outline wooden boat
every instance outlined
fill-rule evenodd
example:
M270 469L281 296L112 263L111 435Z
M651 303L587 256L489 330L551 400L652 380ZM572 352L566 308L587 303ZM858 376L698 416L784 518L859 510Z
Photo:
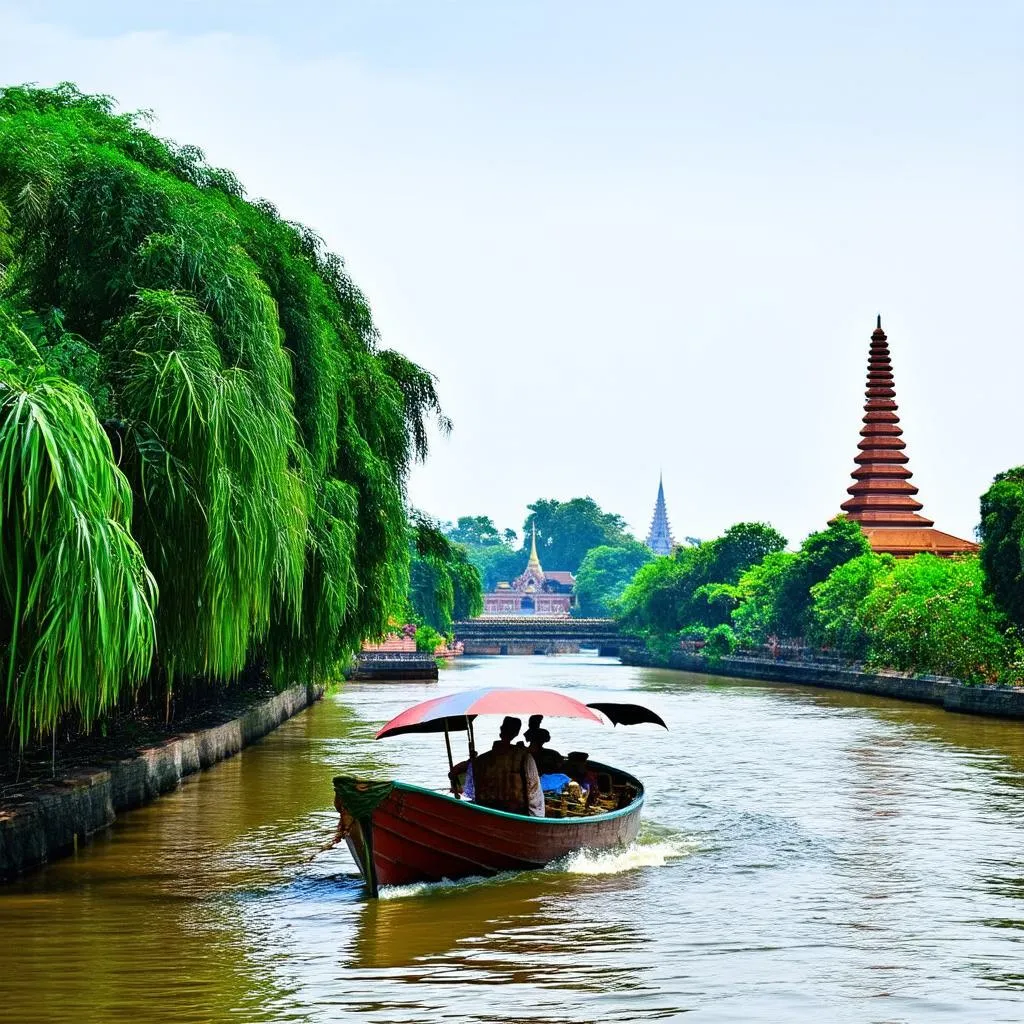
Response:
M377 896L380 887L493 875L500 872L536 869L580 849L605 849L628 845L638 834L645 792L639 780L619 770L590 761L590 769L608 775L622 805L618 809L583 816L535 817L495 810L428 789L396 781L380 782L341 776L335 778L335 806L341 816L340 835L344 836L372 896Z

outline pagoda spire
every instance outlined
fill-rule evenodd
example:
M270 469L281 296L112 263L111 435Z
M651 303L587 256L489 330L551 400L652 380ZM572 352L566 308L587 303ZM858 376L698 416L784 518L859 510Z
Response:
M882 331L880 314L871 337L868 364L866 398L861 436L852 476L854 483L847 489L851 497L840 507L849 518L868 528L929 528L935 523L918 513L924 507L916 498L919 489L910 482L911 477L895 399L894 380L886 334Z
M674 544L668 519L664 494L662 474L659 474L659 486L650 529L645 543L648 548L657 555L663 556L671 554Z
M527 567L527 572L533 570L538 576L543 576L543 572L537 551L536 542L536 528L534 519L532 526L531 549Z

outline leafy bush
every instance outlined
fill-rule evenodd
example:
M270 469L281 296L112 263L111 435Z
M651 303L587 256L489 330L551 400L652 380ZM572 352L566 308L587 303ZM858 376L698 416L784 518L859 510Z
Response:
M417 651L433 654L438 647L445 642L445 638L442 634L432 627L428 625L423 625L416 628L415 641Z
M729 588L737 584L744 571L785 546L785 539L770 526L760 523L740 523L728 529L722 537L690 548L679 548L674 555L656 559L640 569L625 590L619 603L619 617L626 629L675 633L682 628L692 625L714 626L728 623L734 603Z
M580 614L587 617L606 617L610 615L626 587L641 567L652 561L654 555L645 545L633 540L628 540L619 546L600 545L591 549L586 553L576 575L575 590Z
M981 499L981 516L980 533L982 541L981 556L986 591L991 594L997 605L1018 629L1024 629L1024 467L1017 467L996 476L991 486Z
M737 647L737 639L732 629L727 625L723 624L715 627L708 632L706 641L702 652L712 666L721 661L721 659L734 653Z
M479 615L483 609L482 591L480 573L471 561L465 547L450 540L436 523L417 513L413 516L410 532L411 566L407 618L424 623L443 633L449 633L453 622Z
M896 560L888 572L884 572L861 603L858 616L870 638L868 660L872 665L909 671L942 674L973 682L993 681L999 676L1007 657L1006 622L985 590L980 560L974 556L951 559L921 553L913 558Z
M861 555L835 568L825 581L812 587L811 624L808 637L819 645L830 648L853 660L860 660L868 656L871 647L872 635L864 618L863 610L866 601L880 583L895 568L895 559L890 555L880 555L869 552Z

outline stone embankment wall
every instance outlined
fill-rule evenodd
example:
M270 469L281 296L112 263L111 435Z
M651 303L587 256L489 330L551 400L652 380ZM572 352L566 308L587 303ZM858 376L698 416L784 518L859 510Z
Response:
M680 651L663 658L641 649L630 648L622 651L621 659L624 664L668 668L694 673L807 685L852 691L938 705L950 711L1024 720L1024 688L972 686L947 677L927 676L912 677L895 673L869 673L838 665L738 655L724 658L711 665L704 655Z
M0 880L8 879L73 849L79 840L114 823L117 812L135 808L177 787L185 776L223 761L270 732L322 696L323 688L300 684L257 704L239 717L220 725L173 737L113 765L80 773L41 787L22 803L0 809Z

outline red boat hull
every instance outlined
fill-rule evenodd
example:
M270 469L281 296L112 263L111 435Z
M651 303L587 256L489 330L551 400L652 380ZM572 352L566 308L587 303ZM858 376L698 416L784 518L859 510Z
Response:
M440 793L396 782L383 800L369 813L352 821L346 841L373 896L380 886L393 886L535 869L577 850L614 848L632 842L639 830L644 795L639 783L632 779L640 793L628 807L600 815L570 818L538 818L496 811Z

